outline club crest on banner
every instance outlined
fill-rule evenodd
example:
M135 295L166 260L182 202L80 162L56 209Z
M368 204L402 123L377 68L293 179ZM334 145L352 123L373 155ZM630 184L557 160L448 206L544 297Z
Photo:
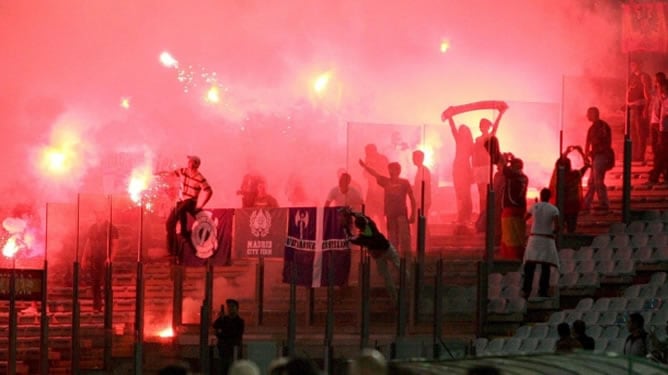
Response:
M254 210L250 216L249 222L251 234L256 237L262 238L268 235L270 231L272 222L271 215L267 211L263 209Z
M218 219L212 219L212 213L208 211L201 211L196 215L196 219L192 227L191 240L193 246L195 250L195 254L198 258L207 259L211 257L216 251L218 244L218 234L217 236Z

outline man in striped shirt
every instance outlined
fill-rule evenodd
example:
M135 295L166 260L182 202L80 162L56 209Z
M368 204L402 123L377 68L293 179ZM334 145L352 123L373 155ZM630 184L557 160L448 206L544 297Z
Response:
M201 163L200 157L195 156L188 156L188 167L176 169L172 172L160 173L163 174L168 174L172 173L181 178L181 185L180 189L179 200L168 216L166 223L167 237L167 245L171 256L180 256L180 248L176 241L176 224L180 222L181 235L188 239L190 234L187 227L187 222L188 214L195 216L206 204L210 199L212 195L212 190L205 178L198 170ZM203 198L199 204L199 195L203 191Z

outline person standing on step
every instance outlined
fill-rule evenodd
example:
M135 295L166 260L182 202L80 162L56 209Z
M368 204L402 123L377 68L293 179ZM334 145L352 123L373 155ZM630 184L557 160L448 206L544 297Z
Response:
M543 188L540 193L540 202L533 205L525 217L526 220L533 218L533 222L531 226L531 230L523 260L524 266L524 281L522 290L525 298L530 298L536 265L541 265L541 274L539 282L539 297L548 297L551 268L552 266L559 267L559 260L555 240L555 236L559 229L559 211L556 206L549 203L551 193L549 189Z
M235 360L241 357L241 352L245 325L244 320L238 315L239 304L237 300L233 299L226 299L226 306L222 305L218 318L214 321L213 326L217 340L217 346L221 360L222 374L227 375L230 367ZM225 315L225 307L226 307L229 314Z
M117 254L119 243L119 233L117 228L111 224L102 211L95 211L95 221L88 230L86 241L84 245L82 257L82 268L90 273L93 301L93 307L94 311L98 312L102 310L102 290L104 286L105 274L105 265L107 261L107 250L109 245L109 261Z
M598 209L609 210L609 202L605 180L606 172L614 166L614 154L611 144L611 130L609 125L601 119L598 107L590 107L587 112L587 118L592 124L588 130L585 145L585 157L590 159L592 168L588 183L588 189L583 202L583 210L590 210L595 193L597 196L599 205Z

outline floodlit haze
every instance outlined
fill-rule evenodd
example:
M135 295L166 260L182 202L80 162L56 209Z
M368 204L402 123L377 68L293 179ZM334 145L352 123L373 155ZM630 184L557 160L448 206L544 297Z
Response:
M347 167L363 183L356 159L363 156L363 149L348 149L347 144L378 143L381 149L390 147L392 131L372 133L347 123L433 124L416 139L405 138L409 150L422 145L431 148L441 183L449 184L453 143L448 129L440 121L440 114L447 106L479 100L507 100L512 106L499 131L502 148L525 159L532 187L543 187L558 152L557 139L563 76L621 77L625 61L619 57L619 9L616 1L560 0L306 1L213 0L209 1L141 1L77 0L32 2L15 0L0 3L0 113L3 135L0 139L6 161L0 191L20 199L41 201L71 199L77 191L124 192L133 169L148 164L162 168L185 165L185 155L198 154L203 160L201 169L215 190L210 206L239 206L236 190L244 173L251 168L267 176L269 188L282 205L287 205L287 182L301 179L308 190L307 202L323 203L327 188L336 185L336 170ZM114 173L115 182L104 184L111 156L123 151L138 158ZM478 113L462 117L477 136ZM582 134L570 134L568 139L579 139ZM583 110L593 103L581 103Z

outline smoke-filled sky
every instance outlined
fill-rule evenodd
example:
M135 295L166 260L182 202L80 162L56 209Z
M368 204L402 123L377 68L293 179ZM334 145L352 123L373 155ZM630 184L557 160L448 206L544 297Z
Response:
M267 176L270 189L282 205L287 205L285 187L288 180L302 179L310 193L309 201L322 203L327 188L336 185L336 170L348 167L354 175L361 175L355 159L364 155L362 150L348 150L346 140L355 139L356 143L388 143L387 134L350 131L349 122L439 126L441 112L449 105L491 99L513 102L551 103L556 110L541 116L541 110L509 110L509 118L522 119L522 123L502 123L499 131L502 147L526 159L533 187L542 187L557 155L557 137L563 76L619 77L625 68L619 53L620 15L616 0L477 0L389 1L369 0L315 1L260 1L256 0L166 1L56 0L36 2L13 0L0 2L0 88L0 113L6 177L0 184L0 191L35 200L66 199L87 186L103 186L87 181L110 164L109 156L119 152L134 153L164 167L185 164L185 155L195 153L203 158L202 171L214 186L213 206L238 206L239 200L234 194L245 171L252 168ZM448 183L453 146L449 130L443 127L443 135L408 143L410 147L431 147L440 179ZM66 177L47 174L39 161L46 147L65 143L72 149ZM178 67L165 67L158 58L166 50L178 61ZM220 103L206 102L206 92L214 85L219 89ZM314 81L324 73L329 79L321 93L314 90ZM478 115L463 118L477 136ZM120 106L124 97L130 108ZM410 168L405 175L412 180Z

